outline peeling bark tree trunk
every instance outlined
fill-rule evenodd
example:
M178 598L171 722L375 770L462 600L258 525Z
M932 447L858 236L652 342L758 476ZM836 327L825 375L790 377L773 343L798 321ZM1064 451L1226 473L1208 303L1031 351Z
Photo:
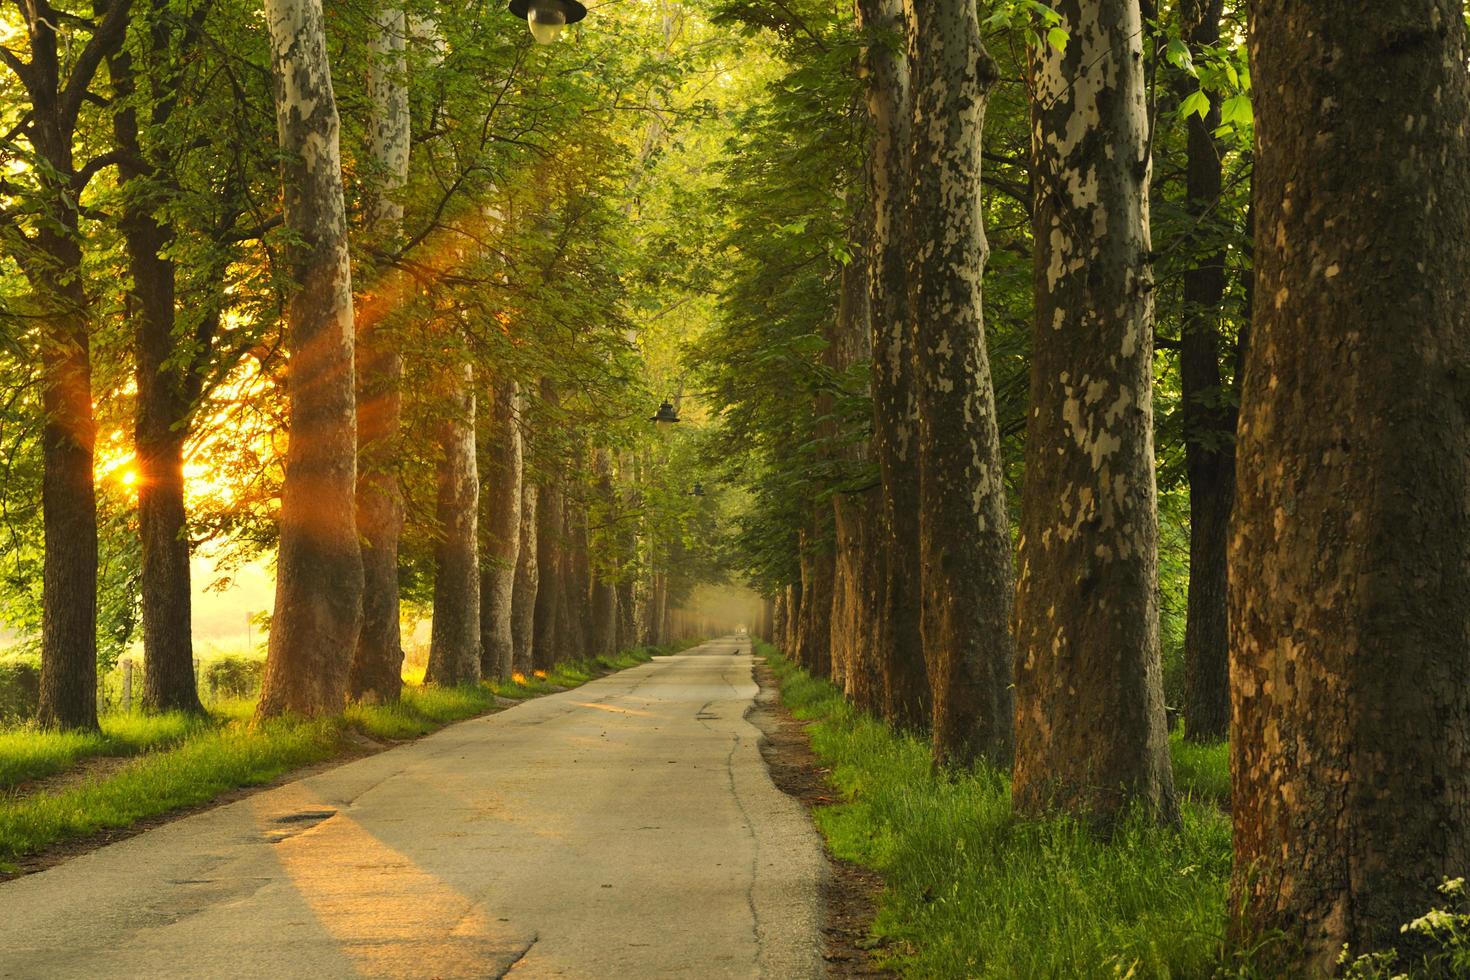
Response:
M1470 82L1462 6L1449 0L1417 0L1367 6L1255 0L1251 49L1257 111L1255 179L1257 296L1241 410L1237 508L1231 547L1231 613L1235 909L1247 934L1285 930L1283 975L1331 974L1339 952L1403 944L1397 926L1444 902L1435 889L1442 876L1461 876L1470 864L1470 685L1470 279L1470 144Z
M479 682L481 657L480 639L479 486L475 433L474 374L468 363L446 371L446 417L440 425L438 474L437 517L440 537L435 550L435 578L430 651L425 682L447 686Z
M865 51L868 107L873 126L868 192L872 209L869 270L873 360L874 433L872 443L882 479L882 546L875 558L882 562L884 581L882 615L876 632L885 690L884 716L894 725L909 730L925 730L930 722L930 694L920 630L917 427L915 412L906 289L906 248L902 235L909 135L910 104L908 69L903 54L893 46L893 36L904 37L903 0L860 0L858 7L863 28L871 36Z
M1159 662L1156 586L1157 538L1151 403L1152 288L1149 258L1147 122L1141 52L1142 30L1137 0L1064 0L1055 5L1071 38L1061 53L1048 45L1035 54L1032 116L1036 301L1016 612L1017 672L1017 740L1013 795L1020 810L1033 814L1055 806L1088 816L1105 828L1135 799L1164 820L1176 815Z
M1180 366L1186 458L1190 495L1190 569L1185 644L1184 734L1193 741L1216 741L1226 738L1229 717L1227 601L1227 531L1234 494L1234 445L1236 414L1224 386L1220 364L1222 349L1219 308L1225 292L1225 251L1220 245L1183 273L1184 319L1181 332ZM1219 124L1218 98L1212 96L1210 109L1204 118L1192 113L1187 120L1186 210L1196 234L1215 241L1222 182L1221 148L1212 134ZM1223 0L1183 0L1180 11L1182 29L1194 53L1218 42ZM1195 79L1181 73L1180 96L1195 91Z
M840 498L836 507L836 532L838 544L838 579L850 593L845 602L848 618L841 628L848 637L848 646L843 656L846 662L843 688L848 700L861 710L877 715L882 713L884 703L881 670L871 630L879 617L882 584L881 567L872 562L878 545L881 501L876 490ZM834 638L840 628L834 621Z
M398 575L399 540L404 518L397 471L401 417L402 359L397 340L384 320L392 311L368 295L358 325L358 473L356 512L364 564L364 615L349 682L352 697L375 704L396 701L401 691L400 593ZM371 61L366 83L370 113L368 124L368 151L377 184L369 189L367 234L381 243L391 244L400 236L403 208L395 196L407 181L410 152L411 128L406 78L406 18L402 7L380 9L368 47Z
M981 139L987 95L998 77L996 65L981 44L976 6L969 0L908 0L914 100L908 206L910 252L907 279L918 410L919 530L922 636L932 697L932 753L936 764L968 766L981 758L1008 767L1013 751L1012 650L1009 621L1013 585L1011 547L993 389L984 335L981 278L987 255L981 195Z
M517 408L518 390L515 381L501 380L492 387L488 412L480 414L480 431L485 435L482 459L480 528L483 542L480 595L481 671L484 678L507 680L514 670L513 601L521 538L523 451Z
M290 712L306 715L336 714L344 707L350 666L362 619L363 570L355 519L356 445L352 290L339 150L339 120L332 88L320 0L266 0L265 10L270 32L286 223L293 236L287 252L296 290L287 309L288 384L290 431L282 492L276 598L258 715L268 717Z
M845 691L850 687L859 647L877 623L867 618L874 612L862 602L862 580L865 566L873 560L871 552L852 553L855 541L849 524L857 512L848 492L838 492L828 506L832 530L832 577L826 640L832 682ZM871 363L871 326L868 302L867 262L863 245L867 236L867 208L860 195L855 195L853 213L849 222L856 253L842 268L837 315L832 321L822 359L837 378L847 377L855 365ZM853 472L862 472L868 457L867 446L860 443L845 447L834 447L833 451ZM833 419L835 399L825 394L817 400L818 418ZM840 434L836 420L822 422L824 439L835 440ZM844 511L848 511L848 527L844 526Z
M538 507L540 491L535 482L523 471L521 486L521 499L519 521L519 542L514 579L511 609L511 627L513 647L513 671L525 675L533 669L534 613L539 587L538 542Z

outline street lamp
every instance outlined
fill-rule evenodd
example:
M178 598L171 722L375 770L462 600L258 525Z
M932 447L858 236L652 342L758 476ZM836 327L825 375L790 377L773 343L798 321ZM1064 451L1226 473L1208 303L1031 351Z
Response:
M680 422L676 409L669 401L665 400L661 404L654 416L650 417L650 420L661 427Z
M526 20L531 33L536 43L543 45L551 44L559 37L566 25L578 22L586 16L587 8L577 0L510 0L509 9L511 13Z

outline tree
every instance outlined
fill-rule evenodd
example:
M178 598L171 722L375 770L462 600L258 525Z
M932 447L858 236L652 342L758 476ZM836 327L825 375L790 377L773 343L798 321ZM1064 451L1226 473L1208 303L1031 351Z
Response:
M481 675L480 623L479 482L475 442L476 410L473 368L462 361L445 366L442 373L444 383L443 420L439 427L438 488L436 514L438 529L435 551L433 616L426 682L448 686L478 682Z
M356 326L358 442L356 520L361 543L364 576L363 619L351 668L350 693L353 698L370 702L396 702L401 689L399 541L404 519L397 469L401 418L402 356L391 320L391 302L402 297L401 274L390 269L377 276L376 291L368 290ZM409 177L411 134L406 49L408 25L403 7L389 5L376 12L367 51L369 60L366 84L368 101L367 148L371 184L367 189L366 237L379 248L395 248L402 233L404 206L399 198Z
M77 123L99 67L123 42L131 7L129 0L116 0L90 25L91 35L72 58L69 34L62 38L63 13L42 0L21 9L31 60L24 61L7 47L0 47L0 57L23 85L31 105L17 132L27 140L37 184L4 214L4 245L29 282L42 364L44 549L42 647L39 722L49 728L97 728L96 694L98 535L96 493L93 480L96 424L93 406L91 349L92 306L83 277L81 198L92 178L112 161L103 155L76 166ZM28 223L20 215L28 211L36 217Z
M1236 413L1220 367L1223 350L1220 307L1226 291L1225 249L1219 235L1210 233L1221 225L1222 146L1213 134L1220 124L1219 97L1207 92L1209 103L1204 115L1188 113L1185 214L1194 222L1186 244L1192 244L1191 255L1199 255L1183 273L1184 314L1180 334L1179 368L1190 503L1190 567L1185 643L1184 734L1193 741L1216 741L1226 737L1229 721L1228 649L1226 578L1228 526L1234 495L1234 441ZM1224 0L1186 0L1180 6L1180 27L1192 54L1198 58L1218 41ZM1182 74L1179 87L1182 98L1197 90L1191 77Z
M346 701L348 674L362 619L363 568L356 527L356 419L353 360L353 298L339 144L339 119L332 85L320 0L266 0L265 11L270 36L286 223L294 238L287 251L295 289L287 310L288 377L290 433L282 489L276 595L259 715L269 717L289 712L307 715L336 714Z
M884 717L907 729L925 729L930 721L930 697L920 626L917 426L905 264L908 251L903 235L912 108L909 68L897 39L905 36L902 0L860 0L858 7L862 27L871 39L864 50L868 109L873 129L868 193L873 211L870 240L869 279L873 359L872 392L874 414L872 448L881 475L883 496L881 546L883 569L882 609L877 638L885 693Z
M1142 66L1142 27L1137 0L1061 1L1054 6L1069 37L1063 48L1047 44L1034 53L1032 110L1036 305L1031 360L1031 412L1027 428L1015 617L1017 727L1013 795L1018 809L1032 814L1056 807L1080 813L1106 828L1134 801L1167 820L1175 809L1162 694L1157 621L1157 537L1151 402L1153 321L1148 212L1148 127Z
M1257 95L1254 205L1257 293L1241 408L1237 505L1230 554L1233 744L1234 908L1247 938L1280 928L1292 941L1279 947L1285 973L1330 973L1343 946L1357 953L1400 942L1399 926L1435 904L1437 883L1470 865L1470 772L1464 764L1470 669L1470 472L1470 285L1463 272L1470 263L1470 145L1470 81L1462 6L1443 0L1356 7L1253 1L1252 71Z
M519 388L514 380L497 380L491 383L488 410L480 415L479 433L482 437L480 491L481 509L482 561L480 593L481 671L485 678L508 680L515 669L513 618L514 589L519 562L523 484L523 446L518 414Z
M513 671L526 675L534 668L534 612L539 592L539 548L538 541L540 489L535 480L523 476L520 492L521 496L519 518L518 548L512 593L511 618L511 630L513 646Z
M908 0L911 85L914 105L908 168L908 240L912 242L907 269L909 332L915 359L914 388L917 406L918 507L922 638L932 696L932 748L936 763L968 765L983 757L1004 767L1012 757L1011 547L994 399L984 333L980 283L987 252L981 196L981 140L987 96L998 77L998 68L981 43L976 7L965 0Z

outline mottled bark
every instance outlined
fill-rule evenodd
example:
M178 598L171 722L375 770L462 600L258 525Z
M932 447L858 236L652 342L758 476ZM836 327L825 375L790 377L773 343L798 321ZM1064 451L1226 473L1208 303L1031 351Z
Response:
M882 533L876 559L883 573L882 613L875 632L884 681L886 719L903 729L924 730L930 722L930 693L920 631L917 425L908 317L903 209L908 185L907 162L911 108L908 67L899 42L905 33L902 0L860 0L857 11L869 41L864 52L868 110L873 129L868 171L870 207L869 282L873 361L874 431L871 448L880 470L882 487Z
M1065 0L1054 5L1071 37L1063 52L1047 45L1034 55L1033 156L1036 303L1016 607L1017 737L1013 793L1018 808L1030 814L1057 807L1087 816L1105 828L1135 800L1164 820L1175 816L1158 650L1157 539L1151 392L1153 310L1147 194L1149 167L1140 16L1137 0Z
M481 675L480 619L479 483L475 436L476 404L473 369L467 363L447 370L444 414L439 427L437 477L438 488L436 514L438 537L435 548L435 576L430 651L425 682L447 686L479 682Z
M1184 652L1186 689L1183 709L1185 736L1195 741L1217 741L1226 737L1229 720L1227 597L1226 593L1228 525L1234 496L1234 443L1236 414L1221 371L1222 341L1221 306L1226 284L1225 249L1218 233L1222 175L1222 148L1213 135L1219 124L1218 96L1212 95L1206 116L1188 115L1185 212L1191 220L1190 254L1201 256L1183 274L1182 290L1184 305L1179 364L1190 502L1190 571ZM1180 10L1181 30L1195 55L1218 41L1224 0L1183 0ZM1178 88L1181 97L1195 90L1196 80L1182 73Z
M981 279L987 255L981 194L981 138L988 92L998 79L997 67L980 42L977 7L967 0L908 0L913 103L908 210L910 250L907 279L918 416L921 631L932 698L932 754L937 765L968 766L982 758L1002 767L1010 765L1013 750L1012 649L1009 620L1013 585L1011 547L993 387L984 336Z
M354 318L339 145L339 120L332 87L320 0L266 0L265 11L270 34L286 225L292 236L285 252L294 288L286 314L290 430L280 508L276 595L259 716L338 714L345 704L350 666L362 619L363 569L355 521L356 429L354 381Z
M364 615L349 682L352 697L369 702L396 702L401 690L400 594L398 576L398 549L404 518L397 468L400 448L402 357L386 318L393 312L371 290L363 299L358 325L358 480L356 490L356 517L364 569ZM403 8L385 7L376 14L373 35L369 38L367 152L371 165L366 234L380 245L392 245L401 233L403 208L397 196L407 179L410 151L410 126L405 57L406 20ZM389 282L379 284L392 294Z
M538 540L540 487L524 473L521 484L521 500L519 520L519 543L514 577L511 612L511 628L513 647L513 670L524 675L533 670L534 614L539 587Z
M863 711L881 715L883 707L882 677L872 630L879 614L881 570L871 561L878 544L880 499L876 488L865 493L838 496L835 502L836 555L832 629L832 655L834 666L841 664L841 677L834 679L842 688L849 701Z
M514 670L513 603L521 536L523 449L517 407L519 392L515 381L501 380L492 385L487 410L479 415L479 429L482 436L480 492L481 572L480 600L481 670L484 678L507 679Z
M1339 952L1416 942L1398 926L1443 902L1434 886L1470 868L1470 685L1470 320L1470 143L1470 81L1462 6L1449 0L1404 0L1372 5L1254 0L1251 49L1257 124L1254 180L1257 296L1241 409L1237 506L1231 545L1232 814L1235 846L1234 910L1247 937L1284 930L1282 976L1331 972Z

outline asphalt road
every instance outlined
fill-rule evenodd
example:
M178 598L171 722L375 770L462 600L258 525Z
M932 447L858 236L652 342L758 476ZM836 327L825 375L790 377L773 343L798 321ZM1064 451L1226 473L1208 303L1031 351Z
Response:
M183 819L0 887L0 977L382 977L791 978L821 976L818 884L826 869L819 841L802 807L773 786L758 751L759 731L743 718L755 695L749 641L732 637L444 730L433 736Z

